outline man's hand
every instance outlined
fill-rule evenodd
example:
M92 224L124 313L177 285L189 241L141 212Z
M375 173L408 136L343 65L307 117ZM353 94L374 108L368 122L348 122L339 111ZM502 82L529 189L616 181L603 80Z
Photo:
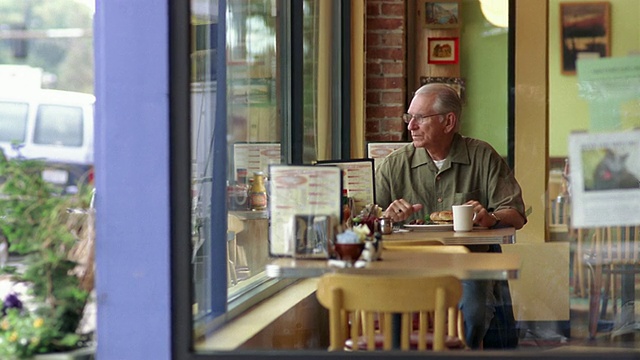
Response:
M497 220L492 216L490 214L484 207L481 203L475 200L469 200L466 204L473 206L474 212L476 214L473 222L479 226L488 228L492 227L496 224Z
M415 212L419 211L423 208L423 204L411 204L402 198L397 200L393 201L385 211L383 215L385 217L391 218L395 222L403 221L410 217Z
M498 220L479 202L475 200L471 200L466 203L472 205L476 214L474 221L478 226L491 228L497 224ZM502 209L494 213L500 218L500 226L512 226L517 230L523 227L527 220L515 210L516 209Z

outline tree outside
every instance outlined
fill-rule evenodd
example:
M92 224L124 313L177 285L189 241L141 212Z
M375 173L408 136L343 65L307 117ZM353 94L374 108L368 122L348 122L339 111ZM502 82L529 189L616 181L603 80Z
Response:
M63 90L93 93L93 74L94 70L93 51L93 10L90 2L75 0L0 0L0 64L25 65L41 68L49 77L43 86Z

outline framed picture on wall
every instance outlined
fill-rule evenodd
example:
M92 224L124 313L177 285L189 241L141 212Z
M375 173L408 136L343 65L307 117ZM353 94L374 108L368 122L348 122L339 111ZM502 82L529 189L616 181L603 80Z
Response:
M433 83L439 83L448 85L457 91L458 95L464 104L465 100L465 93L466 87L464 79L455 77L420 77L420 86Z
M435 29L452 28L456 28L460 26L460 0L427 0L420 7L418 11L422 11L421 17L424 19L424 27Z
M457 64L459 60L459 39L456 37L445 38L436 37L432 38L428 38L428 64Z
M562 73L568 75L575 74L576 70L576 60L584 58L598 58L610 56L610 2L596 2L584 3L560 3L561 50Z

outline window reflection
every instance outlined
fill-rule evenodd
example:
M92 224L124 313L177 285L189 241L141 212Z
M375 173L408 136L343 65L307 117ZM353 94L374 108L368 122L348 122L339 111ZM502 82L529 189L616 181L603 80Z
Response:
M223 48L216 45L218 28L218 1L192 0L192 164L192 258L194 289L194 314L197 318L208 314L211 309L211 293L221 291L213 286L211 252L224 250L227 254L227 297L230 302L267 280L263 271L269 259L268 246L268 215L266 210L252 210L248 193L255 173L262 171L267 176L269 164L280 163L287 157L282 146L286 113L284 106L291 66L283 53L283 47L289 47L286 20L281 16L291 4L274 0L230 0L226 2L225 21L226 91L227 155L227 230L226 246L220 247L211 243L211 212L222 208L211 204L212 181L213 171L222 171L212 165L212 153L215 149L213 134L215 130L217 74L216 50ZM328 158L327 151L330 147L330 103L328 99L329 53L330 21L328 15L332 3L309 0L303 2L303 122L302 126L304 142L302 149L304 164ZM319 20L322 5L325 15L324 26Z

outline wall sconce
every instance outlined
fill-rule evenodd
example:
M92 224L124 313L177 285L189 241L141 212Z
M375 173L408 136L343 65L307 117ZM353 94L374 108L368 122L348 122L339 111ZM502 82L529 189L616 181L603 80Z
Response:
M495 26L503 28L507 28L509 24L509 7L508 0L480 0L481 10L486 20Z

